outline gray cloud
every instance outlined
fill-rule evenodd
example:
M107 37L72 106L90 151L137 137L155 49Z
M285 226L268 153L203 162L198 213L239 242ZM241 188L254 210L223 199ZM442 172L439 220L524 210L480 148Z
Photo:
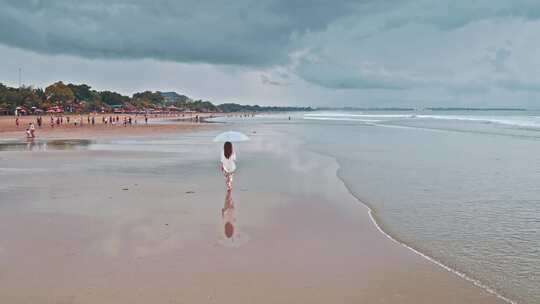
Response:
M461 21L461 27L443 28L441 25L456 17L431 12L432 16L441 15L441 19L436 23L426 23L422 17L413 22L414 10L399 12L408 17L410 22L404 22L394 27L386 27L388 20L393 20L394 12L390 11L359 20L349 17L345 17L332 23L326 30L305 36L303 45L310 47L296 62L296 72L303 78L315 84L334 89L379 89L388 90L436 87L442 87L453 91L461 89L468 92L484 91L490 87L501 87L516 90L531 90L535 83L540 83L533 71L540 66L535 54L540 50L540 44L537 39L540 35L540 20L518 16L510 16L500 17L499 10L494 10L490 19L485 15ZM472 90L470 86L481 86ZM424 9L423 13L427 18L428 14Z
M52 54L70 54L93 58L150 58L183 62L197 62L240 65L268 65L286 62L293 37L308 31L320 30L333 20L348 13L351 1L312 1L307 5L301 1L251 1L243 0L229 2L188 0L180 1L156 1L100 0L88 2L65 0L1 0L0 5L0 43L30 50Z
M260 74L260 79L262 84L266 85L283 86L289 85L290 84L284 81L280 81L273 78L267 74Z
M51 0L0 0L0 43L30 50L52 54L71 54L94 58L149 58L187 62L242 65L261 65L284 64L292 50L305 47L295 41L307 33L317 32L325 29L336 20L349 16L365 26L366 34L372 34L413 23L425 23L444 28L454 28L481 19L505 16L520 16L524 18L539 18L540 6L534 1L453 1L444 6L438 1L386 1L366 0L362 1L344 0L337 1L263 0L258 1L240 0L231 2L187 0L180 1L168 0L99 0L93 1Z
M536 75L540 64L536 59L540 46L540 2L529 0L459 0L442 2L434 0L347 0L333 1L267 0L209 1L187 0L107 0L85 1L63 0L0 0L0 44L12 48L18 48L46 55L68 55L74 58L97 59L102 69L106 69L105 61L126 61L146 67L159 63L160 68L186 63L203 63L205 73L213 74L221 83L223 75L234 76L241 83L248 74L255 92L266 94L273 89L274 100L281 100L283 91L293 97L314 99L314 94L332 99L331 95L350 99L356 94L366 100L427 100L431 94L443 95L459 94L461 98L486 95L498 90L513 93L537 94L540 82ZM137 75L129 75L123 83L127 90L133 89L126 82L134 82ZM221 69L215 75L212 69ZM233 89L230 98L236 98ZM178 75L171 70L168 75Z

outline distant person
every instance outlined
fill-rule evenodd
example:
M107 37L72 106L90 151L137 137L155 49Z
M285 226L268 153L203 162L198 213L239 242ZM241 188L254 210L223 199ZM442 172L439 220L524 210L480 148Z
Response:
M232 190L233 175L236 169L236 165L235 163L236 159L236 155L233 149L233 146L231 142L225 142L224 145L223 151L221 155L221 170L224 174L226 181L226 185L228 190Z
M148 117L145 113L144 120L145 120L145 124L148 124Z
M30 133L30 137L33 138L35 138L35 127L33 123L29 123L29 128L28 128Z
M17 117L16 116L15 123L17 128L19 128L20 124L19 118Z

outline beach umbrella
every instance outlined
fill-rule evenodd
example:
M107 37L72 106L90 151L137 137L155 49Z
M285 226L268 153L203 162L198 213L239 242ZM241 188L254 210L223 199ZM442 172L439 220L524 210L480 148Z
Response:
M240 132L232 131L228 131L220 134L215 137L213 141L216 142L228 142L226 141L232 142L236 142L249 141L250 139L249 137L244 134Z

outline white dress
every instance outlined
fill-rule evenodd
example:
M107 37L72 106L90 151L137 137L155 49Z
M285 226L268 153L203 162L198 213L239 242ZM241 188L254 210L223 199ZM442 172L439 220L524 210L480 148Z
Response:
M221 156L221 162L223 166L223 169L228 173L233 173L236 169L236 165L235 163L236 159L236 155L234 151L231 156L227 159L222 151Z

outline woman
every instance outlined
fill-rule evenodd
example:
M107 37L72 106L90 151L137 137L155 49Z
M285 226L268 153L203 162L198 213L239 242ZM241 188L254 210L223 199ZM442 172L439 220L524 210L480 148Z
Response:
M33 138L35 138L35 127L33 123L29 123L29 128L28 128L30 133L30 137Z
M236 165L235 163L236 159L236 155L233 150L232 142L225 142L223 149L223 153L221 155L221 171L224 173L226 181L227 189L230 190L232 189L233 174L236 169Z

